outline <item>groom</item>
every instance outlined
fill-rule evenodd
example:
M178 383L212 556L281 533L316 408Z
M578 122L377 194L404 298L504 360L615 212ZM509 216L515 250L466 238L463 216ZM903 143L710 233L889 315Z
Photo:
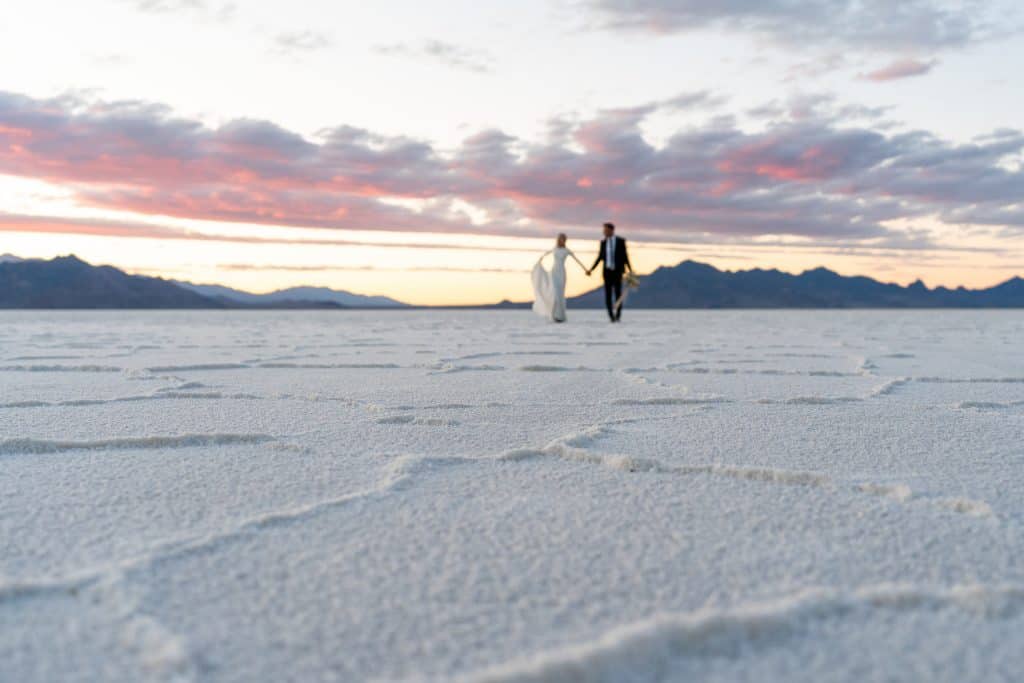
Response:
M611 223L604 223L603 228L604 239L601 241L599 253L592 267L587 272L588 277L600 262L604 261L603 275L606 305L612 323L618 322L621 315L621 305L616 305L622 294L622 282L624 270L628 268L631 273L632 269L628 256L625 240L615 235L615 226Z

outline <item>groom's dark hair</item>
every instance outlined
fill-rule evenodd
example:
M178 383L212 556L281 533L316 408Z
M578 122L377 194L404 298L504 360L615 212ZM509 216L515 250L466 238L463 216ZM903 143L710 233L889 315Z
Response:
M611 222L607 222L603 224L603 227L608 229L614 232L615 228L614 224L610 223Z

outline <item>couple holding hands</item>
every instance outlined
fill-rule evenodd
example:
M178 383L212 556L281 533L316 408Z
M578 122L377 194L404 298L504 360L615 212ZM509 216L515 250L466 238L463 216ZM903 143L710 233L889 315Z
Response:
M565 295L566 275L565 261L570 255L589 276L602 263L605 298L606 305L611 322L619 321L624 300L623 287L624 275L628 269L627 283L635 287L635 280L629 259L625 239L615 236L615 225L606 222L603 226L603 237L596 260L589 269L566 246L566 236L563 232L557 236L556 247L542 255L532 271L532 280L534 292L533 310L541 316L557 322L566 322L566 299ZM550 272L544 268L540 261L549 254L553 254L553 264Z

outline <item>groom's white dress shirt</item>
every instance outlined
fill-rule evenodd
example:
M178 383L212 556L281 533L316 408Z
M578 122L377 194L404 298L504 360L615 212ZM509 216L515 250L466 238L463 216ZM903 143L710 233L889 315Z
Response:
M606 238L605 268L609 270L615 270L615 235Z

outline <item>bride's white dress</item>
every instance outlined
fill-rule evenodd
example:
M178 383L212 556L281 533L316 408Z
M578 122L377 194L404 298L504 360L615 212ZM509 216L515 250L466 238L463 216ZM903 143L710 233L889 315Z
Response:
M532 272L532 279L534 294L533 310L539 315L551 320L562 322L566 320L566 299L565 295L566 279L566 270L565 263L568 256L576 256L566 247L557 247L550 252L553 256L553 263L550 271L546 270L539 259Z

